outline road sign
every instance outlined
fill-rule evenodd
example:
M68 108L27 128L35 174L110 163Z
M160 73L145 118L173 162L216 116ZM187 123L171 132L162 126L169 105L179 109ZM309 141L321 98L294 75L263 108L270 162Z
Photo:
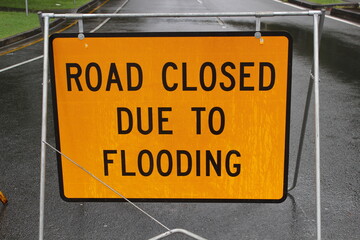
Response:
M201 33L143 33L85 34L85 39L80 40L76 34L56 34L51 37L51 65L57 147L60 151L131 200L163 201L281 202L286 198L287 182L290 106L292 41L290 36L283 32L262 32L262 41L254 36L254 32L227 32ZM62 197L70 201L80 200L84 201L119 200L118 196L76 166L59 155L60 188Z

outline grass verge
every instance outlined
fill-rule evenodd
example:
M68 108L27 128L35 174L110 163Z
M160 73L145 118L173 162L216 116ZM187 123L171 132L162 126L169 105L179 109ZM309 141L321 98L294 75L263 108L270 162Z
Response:
M29 13L28 17L26 14L22 12L0 12L0 20L1 24L0 31L0 39L8 37L23 32L27 31L40 26L38 15L34 13Z
M71 9L80 7L91 0L27 0L28 2L28 9L36 12L40 10L59 9ZM21 9L25 9L26 8L25 3L26 0L1 0L0 3L0 7L17 8Z

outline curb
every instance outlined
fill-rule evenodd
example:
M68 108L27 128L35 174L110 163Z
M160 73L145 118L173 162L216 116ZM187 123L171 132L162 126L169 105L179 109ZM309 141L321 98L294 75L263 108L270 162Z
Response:
M331 15L334 16L344 19L354 22L359 23L360 25L360 10L355 12L348 9L341 9L333 8L331 11Z
M359 7L359 3L352 2L333 4L318 4L301 0L288 0L288 2L294 4L308 8L316 10L320 10L324 8L332 8L337 6L344 7L358 8Z
M23 40L34 36L38 34L42 33L42 31L41 27L40 27L33 29L16 35L0 40L0 48L2 48L12 44L14 44ZM49 28L51 28L51 29L57 26L58 26L64 22L66 21L62 19L59 19L49 24Z
M330 15L334 16L351 21L356 23L360 23L360 12L359 7L360 3L356 3L354 2L350 3L336 4L318 4L305 1L301 0L288 0L288 2L297 5L307 8L317 10L324 9L330 9ZM348 8L335 8L337 6L346 7L350 7Z
M0 40L0 50L11 45L13 45L19 43L24 40L28 38L30 38L42 33L42 31L41 27L39 27L34 29L5 38ZM82 13L87 12L91 9L96 5L105 0L94 0L82 6L77 9L59 10L46 10L44 11L55 12L63 12ZM65 19L58 19L53 22L49 24L49 28L52 29L58 27L66 21Z
M301 6L306 8L313 9L320 9L324 7L322 5L309 2L298 0L288 0L288 4L289 3Z

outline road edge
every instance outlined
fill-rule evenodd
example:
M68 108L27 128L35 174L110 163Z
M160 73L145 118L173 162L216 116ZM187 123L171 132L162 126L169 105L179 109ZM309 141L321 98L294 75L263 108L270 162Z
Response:
M344 7L347 6L353 6L353 9L349 8L336 8L333 6L340 6L337 4L318 4L305 1L301 0L287 0L287 2L293 4L310 9L315 9L319 10L324 8L329 10L330 11L330 15L356 23L360 23L360 12L359 7L360 3L348 3L343 5Z

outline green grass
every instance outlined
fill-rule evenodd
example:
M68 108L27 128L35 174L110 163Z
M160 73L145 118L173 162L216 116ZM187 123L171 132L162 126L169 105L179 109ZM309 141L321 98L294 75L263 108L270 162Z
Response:
M16 8L25 10L21 12L8 12L0 11L0 39L4 38L23 32L27 31L40 26L38 17L36 13L30 13L33 12L37 12L42 10L63 9L70 9L77 8L92 0L75 0L75 5L73 0L28 0L28 7L30 12L28 16L26 16L25 9L25 0L0 0L0 7Z
M0 39L4 38L23 32L27 31L40 26L39 21L37 14L33 13L29 13L29 14L30 15L26 16L25 12L0 12L0 20L1 24L0 31Z
M69 9L76 8L90 1L91 0L28 0L28 6L29 10L33 11L53 9ZM21 8L25 9L25 0L0 0L0 7Z

